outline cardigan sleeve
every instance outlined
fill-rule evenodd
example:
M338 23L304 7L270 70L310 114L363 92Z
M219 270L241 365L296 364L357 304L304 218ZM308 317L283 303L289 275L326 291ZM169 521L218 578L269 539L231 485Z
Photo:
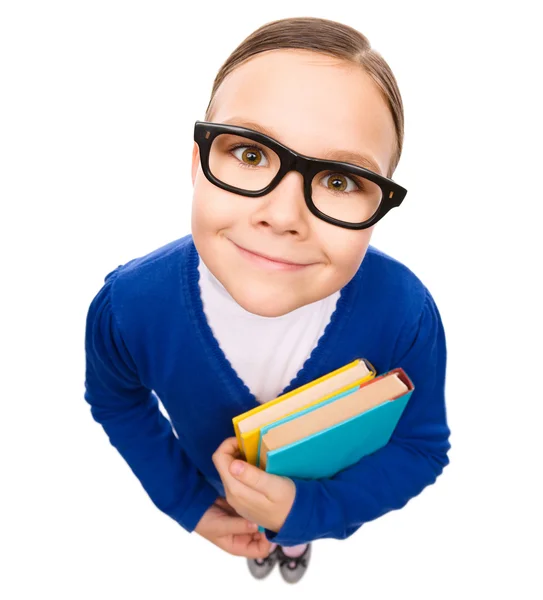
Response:
M330 478L313 480L294 478L296 493L292 508L279 532L266 530L266 537L271 541L288 546L305 543L321 538L345 539L351 535L365 523L373 520L390 511L400 509L427 486L434 483L449 461L447 454L450 448L445 402L446 344L444 329L439 312L430 293L426 289L423 307L414 325L405 327L405 332L400 336L391 368L402 367L413 382L415 389L387 445Z
M105 283L92 301L87 314L85 336L85 387L84 398L89 403L92 416L104 429L111 443L119 452L139 481L156 507L173 519L189 532L193 531L203 514L214 502L218 493L195 467L182 448L168 420L160 411L156 395L139 381L135 365L125 344L112 308L111 299L111 289L114 279L115 270L106 277Z

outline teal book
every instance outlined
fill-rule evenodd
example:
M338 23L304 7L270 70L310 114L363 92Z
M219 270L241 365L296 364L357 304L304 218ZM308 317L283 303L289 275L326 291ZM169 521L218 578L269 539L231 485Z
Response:
M413 384L403 369L397 368L297 413L264 426L261 430L258 454L258 466L271 474L308 479L328 478L348 467L387 444L414 390Z

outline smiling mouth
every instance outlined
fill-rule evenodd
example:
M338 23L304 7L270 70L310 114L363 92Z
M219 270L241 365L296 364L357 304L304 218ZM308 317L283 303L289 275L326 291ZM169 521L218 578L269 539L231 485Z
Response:
M308 267L316 263L301 264L288 262L281 260L276 260L259 254L246 249L232 242L243 256L254 263L264 267L272 268L276 270L300 270Z

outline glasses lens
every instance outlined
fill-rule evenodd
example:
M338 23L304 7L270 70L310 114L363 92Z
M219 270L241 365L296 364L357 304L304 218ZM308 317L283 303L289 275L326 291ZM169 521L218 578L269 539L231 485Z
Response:
M323 213L330 217L349 223L361 223L367 221L377 212L382 200L382 190L377 184L355 173L343 169L336 171L322 171L316 174L312 181L312 199L315 206Z
M268 147L251 139L231 134L220 134L212 142L209 158L209 168L213 176L225 184L248 191L259 191L268 186L280 169L280 160L278 155Z

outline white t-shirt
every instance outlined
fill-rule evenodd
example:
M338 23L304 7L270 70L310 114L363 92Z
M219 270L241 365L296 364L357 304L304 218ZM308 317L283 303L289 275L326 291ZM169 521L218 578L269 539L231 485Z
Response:
M258 402L263 403L276 398L296 375L317 344L334 311L340 294L339 290L329 296L318 301L298 308L284 315L276 317L264 317L247 311L237 303L222 284L211 272L199 256L199 283L204 311L209 325L220 346L233 368L255 396Z

